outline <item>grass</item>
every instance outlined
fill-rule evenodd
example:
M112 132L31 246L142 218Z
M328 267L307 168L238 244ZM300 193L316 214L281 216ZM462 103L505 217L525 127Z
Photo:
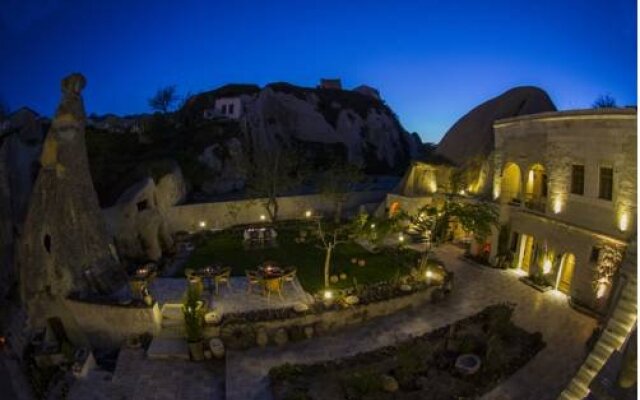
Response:
M215 263L219 263L230 266L234 276L244 276L246 270L252 270L265 261L272 260L283 266L297 266L298 279L306 291L313 292L322 289L324 284L323 268L325 257L325 250L315 246L319 243L295 243L294 239L298 236L299 229L287 228L276 228L278 232L277 247L264 249L245 249L243 245L242 230L238 229L222 231L201 236L195 241L196 248L185 267L195 269ZM401 252L394 250L382 251L376 254L371 253L355 242L349 242L338 245L333 253L331 274L346 273L347 279L331 285L332 287L341 288L353 286L353 277L360 284L369 284L389 280L400 274L407 274L416 257L416 253L405 250ZM351 258L366 259L366 265L362 267L351 263ZM185 276L180 272L180 276Z

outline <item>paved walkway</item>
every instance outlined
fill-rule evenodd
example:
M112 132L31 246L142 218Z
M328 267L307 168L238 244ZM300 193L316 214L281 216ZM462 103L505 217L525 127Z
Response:
M150 360L145 357L143 350L123 348L119 354L117 367L114 375L101 371L95 371L85 380L79 380L71 388L68 399L73 400L172 400L176 399L203 400L224 400L224 390L223 367L221 363L206 362L196 363L188 361L173 360L169 361Z
M478 312L488 305L506 301L516 303L515 322L520 326L530 331L541 331L547 346L526 365L485 396L484 399L499 399L538 400L555 399L576 371L585 355L584 345L595 324L594 320L576 312L569 307L565 297L554 292L540 293L518 281L513 272L489 269L460 259L463 250L449 245L437 249L436 254L455 275L455 289L447 301L437 305L427 305L420 309L395 314L336 334L294 344L281 348L254 349L243 352L230 352L227 357L226 370L226 399L234 400L270 399L267 374L270 368L287 362L296 363L309 363L348 356L394 343L410 336L417 336Z

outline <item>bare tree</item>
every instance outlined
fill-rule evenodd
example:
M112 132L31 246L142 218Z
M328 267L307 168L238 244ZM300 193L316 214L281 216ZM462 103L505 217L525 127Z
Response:
M332 227L324 227L321 218L317 218L317 232L321 242L321 246L318 246L325 250L324 275L324 285L326 289L329 285L330 267L334 249L340 244L347 242L346 235L350 227L349 225L335 225Z
M287 192L301 184L304 178L304 172L301 161L296 152L291 149L284 148L280 148L274 151L257 153L253 155L252 161L248 167L247 189L252 196L260 198L263 205L271 221L276 221L279 209L278 198Z
M159 89L154 96L148 99L149 106L154 110L166 114L173 106L177 102L179 98L176 92L176 85L171 85Z
M602 95L598 96L592 105L592 108L598 109L599 108L616 108L617 106L615 98L609 95L610 94L604 94L606 95Z
M356 183L362 180L363 176L360 168L352 164L338 161L333 161L330 166L322 175L320 181L320 190L323 195L331 200L334 205L335 214L334 215L334 222L338 223L341 219L343 206L347 201Z

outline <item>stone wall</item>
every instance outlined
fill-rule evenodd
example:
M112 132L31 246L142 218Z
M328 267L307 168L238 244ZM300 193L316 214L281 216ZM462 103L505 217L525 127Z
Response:
M292 328L304 329L309 328L313 329L312 335L315 336L327 334L346 327L359 324L371 319L387 316L405 309L415 308L431 300L432 292L440 287L434 286L426 289L417 291L411 294L377 302L361 305L357 305L347 308L322 312L315 314L309 314L298 317L260 322L230 323L234 326L241 326L250 327L256 332L263 331L268 335L269 345L277 341L276 336L278 331L285 330L289 333ZM205 334L216 336L220 334L220 329L206 329ZM293 340L290 336L287 340ZM222 330L226 329L223 324ZM222 337L224 342L224 333Z
M260 223L262 214L268 219L268 215L259 199L250 199L246 200L239 200L174 206L165 212L170 232L185 231L194 231L203 229L200 224L204 222L206 229L223 229L234 225L243 224ZM278 199L279 209L278 218L282 220L304 218L306 210L310 210L315 214L321 213L325 215L332 215L334 207L330 199L322 195L316 194L310 195L282 197ZM367 192L355 192L350 195L343 209L345 215L350 211L356 211L358 207L381 202L385 199L386 191L369 191Z
M79 327L86 336L93 347L100 348L111 348L118 347L131 335L138 335L146 333L158 334L161 329L162 314L157 303L150 307L138 307L96 304L67 299L64 304L72 313Z

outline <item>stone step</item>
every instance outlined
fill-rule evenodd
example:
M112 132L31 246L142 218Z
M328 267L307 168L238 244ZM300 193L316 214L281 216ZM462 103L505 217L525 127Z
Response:
M183 320L184 317L182 311L182 304L165 303L162 308L162 312L163 320L167 319L168 320Z
M189 352L187 343L184 338L169 338L158 336L153 339L149 348L147 351L147 358L153 360L189 360Z

